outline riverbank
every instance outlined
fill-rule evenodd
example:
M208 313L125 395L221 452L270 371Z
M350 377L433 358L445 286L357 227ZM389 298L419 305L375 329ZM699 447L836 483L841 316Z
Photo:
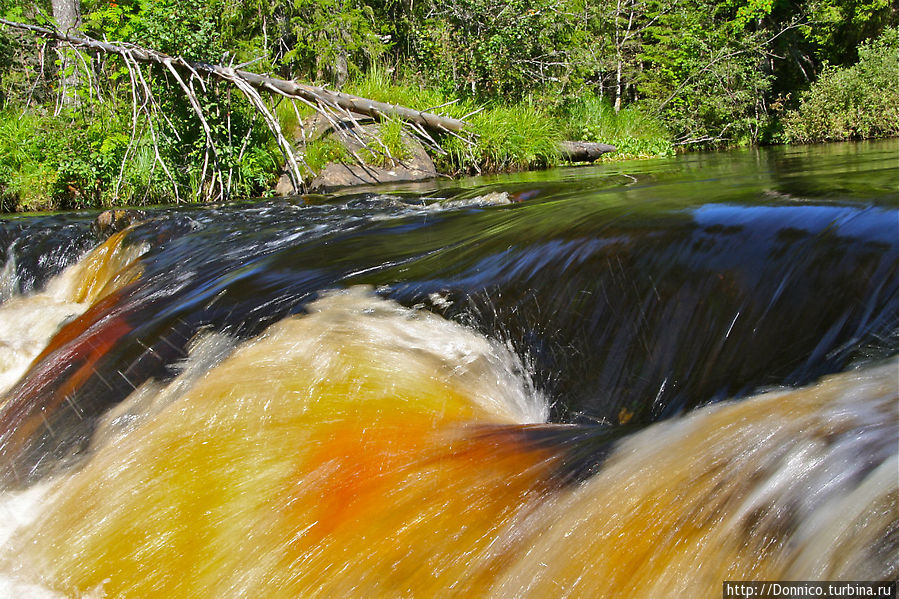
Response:
M185 106L183 98L169 97L170 113L160 113L170 130L159 129L159 118L142 118L133 99L82 102L75 106L7 107L0 111L0 213L186 203L336 189L354 181L320 182L321 173L338 164L343 171L382 171L392 175L374 181L402 181L391 174L415 156L414 179L543 169L566 164L560 143L570 140L611 144L617 149L600 157L603 162L666 156L682 151L750 145L743 139L690 140L649 103L634 102L615 109L608 99L590 92L562 95L530 95L518 102L477 101L398 77L382 68L371 68L344 87L346 93L438 114L466 122L461 131L433 131L398 120L384 120L363 129L350 112L336 117L309 103L282 100L268 115L268 124L222 89L204 96L207 131ZM801 98L797 109L782 111L769 141L801 143L899 136L899 90L888 82L898 63L899 33L889 28L881 38L859 48L859 63L845 69L829 68ZM287 156L286 142L296 149L294 178L279 184ZM283 132L282 140L271 137L272 129ZM371 179L355 177L359 183L372 183Z
M831 14L758 14L696 2L663 19L649 7L631 7L630 17L584 13L576 2L565 10L455 2L404 6L361 3L344 15L359 30L305 30L310 23L339 23L328 3L279 4L280 16L243 14L204 0L188 6L152 2L129 6L86 6L82 24L65 32L44 26L43 16L27 10L0 13L0 213L216 201L270 195L286 163L292 193L307 188L328 165L363 163L389 171L416 151L406 140L416 138L434 166L425 175L451 176L548 168L566 162L560 141L600 142L617 146L603 161L658 156L691 150L899 136L899 89L895 85L899 42L894 13L884 8L852 19L852 28L865 21L871 26L834 44ZM377 133L353 148L316 134L311 118L315 110L331 121L351 118L337 91L453 118L451 127L383 120L393 112L385 106L364 113L380 121ZM796 29L799 19L824 26ZM629 40L624 47L603 45L610 40ZM44 60L56 48L58 62Z
M347 89L348 93L382 102L390 102L421 111L435 111L447 117L464 121L467 125L458 133L435 133L394 120L376 122L361 115L335 115L327 118L307 107L303 110L283 110L278 113L282 128L293 141L299 155L301 172L309 190L325 191L358 183L412 181L438 177L452 178L464 175L506 173L549 168L573 162L612 161L673 155L675 150L670 134L661 121L637 106L629 106L617 111L605 100L591 96L567 99L556 104L529 100L513 104L488 103L479 105L470 100L450 97L437 91L391 81L384 71L374 70ZM572 141L592 143L593 155L573 151ZM275 190L287 196L293 189L285 173Z
M373 119L327 120L310 107L281 103L273 113L295 150L306 190L329 165L361 166L363 171L401 169L413 156L424 157L430 166L424 177L456 177L469 174L490 174L549 168L567 163L561 144L570 140L612 144L617 149L602 156L603 162L673 155L676 149L664 124L637 106L628 106L616 112L608 102L597 97L571 98L554 106L533 100L504 105L453 98L434 90L395 83L382 71L374 70L346 89L350 93L419 110L434 109L447 116L466 120L467 126L461 133L430 134L393 119L372 126ZM111 114L60 113L9 110L0 111L0 211L13 212L132 206L199 201L204 196L197 165L169 165L170 170L194 172L178 190L179 172L166 172L145 129L143 135L127 131L131 124ZM224 147L237 157L225 173L233 198L293 193L290 182L278 184L285 163L274 141L257 134L247 135L238 149L233 143Z
M465 135L439 136L439 145L426 147L398 121L390 120L377 124L356 123L369 131L364 151L351 151L335 137L333 122L316 130L314 110L275 110L282 128L298 149L307 191L330 192L353 184L317 184L321 174L335 166L371 172L400 170L424 155L431 169L414 180L451 179L469 175L485 175L545 170L570 164L559 151L560 141L574 138L612 143L617 150L602 155L596 162L609 163L664 157L688 151L687 147L676 145L662 122L637 106L627 106L617 112L603 99L591 97L572 100L551 110L529 101L510 106L484 105L479 107L468 101L449 101L440 111L456 118L465 117L469 125ZM44 212L58 210L136 207L201 201L201 189L192 187L174 195L170 182L154 163L148 147L138 144L130 151L122 146L129 140L123 131L101 119L88 123L73 115L54 116L0 110L0 213ZM231 172L237 193L231 198L294 195L273 142L261 139L258 146L245 146L243 160ZM368 78L351 88L354 93L364 93L383 101L398 98L423 111L434 103L445 104L443 95ZM341 130L342 137L359 137L358 133ZM401 182L405 179L387 179L383 183ZM371 185L372 181L358 180L356 184ZM369 166L358 167L360 160Z

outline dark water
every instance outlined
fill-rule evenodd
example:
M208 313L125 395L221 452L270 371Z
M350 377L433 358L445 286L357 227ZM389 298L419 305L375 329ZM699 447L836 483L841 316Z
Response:
M552 422L605 424L614 436L727 397L738 397L771 387L800 385L858 363L886 358L899 348L899 143L891 142L747 150L444 183L436 186L147 211L147 219L128 233L124 244L148 243L140 279L85 315L93 336L114 325L117 333L104 352L91 357L91 373L74 387L66 382L87 358L81 355L49 373L35 367L11 393L0 419L6 436L40 410L42 423L3 456L19 472L37 476L53 462L85 446L98 416L149 378L166 379L199 331L215 330L246 339L289 314L301 313L322 291L363 284L406 306L420 306L509 344L532 370L536 386L549 397ZM23 293L38 288L97 240L86 215L63 215L11 218L0 223L0 256L7 264L7 287ZM44 405L63 388L67 399Z

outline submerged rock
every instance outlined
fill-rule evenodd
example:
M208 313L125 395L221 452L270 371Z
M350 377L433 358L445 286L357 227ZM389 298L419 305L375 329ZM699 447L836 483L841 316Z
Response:
M146 212L139 210L133 210L118 209L114 210L107 210L99 214L92 224L92 230L96 233L102 236L109 236L147 218Z

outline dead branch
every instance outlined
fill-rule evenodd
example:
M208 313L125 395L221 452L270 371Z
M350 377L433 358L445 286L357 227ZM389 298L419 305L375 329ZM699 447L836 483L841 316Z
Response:
M0 24L32 32L38 35L68 42L73 45L119 55L130 52L132 59L138 62L159 64L168 68L177 67L211 75L230 81L236 76L257 89L276 89L285 96L301 98L318 105L324 105L365 115L377 119L397 118L416 123L432 130L460 132L466 125L465 121L397 105L381 102L319 87L271 77L237 69L176 58L156 51L131 44L120 43L115 44L94 39L87 36L58 31L39 26L0 19Z

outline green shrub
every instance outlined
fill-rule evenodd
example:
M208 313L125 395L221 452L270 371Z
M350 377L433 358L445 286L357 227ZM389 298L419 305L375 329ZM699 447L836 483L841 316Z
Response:
M58 146L68 138L54 122L29 112L20 113L12 110L0 111L0 196L5 209L30 211L55 208L53 199L60 182L56 159Z
M802 95L798 109L787 112L783 120L783 139L788 142L809 142L883 137L899 135L899 43L899 28L889 28L878 38L859 47L859 62L847 68L826 67L817 81Z
M506 101L518 101L549 85L557 89L567 81L574 67L572 57L581 23L575 16L579 4L554 0L448 0L418 3L418 16L413 11L409 43L411 52L422 69L430 75L433 81L454 95L484 99L489 98Z
M0 200L5 211L64 209L169 202L176 197L175 184L182 200L195 198L197 190L209 185L211 168L201 182L203 140L179 141L157 129L157 148L143 116L134 125L126 103L118 105L95 102L76 113L56 116L33 109L25 112L8 109L0 112ZM279 162L266 132L245 120L242 127L252 126L247 143L243 145L244 135L229 136L223 131L218 131L218 156L223 178L233 197L257 195L270 187ZM233 125L240 132L241 113L235 110L231 116ZM157 151L169 170L167 175L159 162ZM214 121L213 125L221 129L223 123Z

